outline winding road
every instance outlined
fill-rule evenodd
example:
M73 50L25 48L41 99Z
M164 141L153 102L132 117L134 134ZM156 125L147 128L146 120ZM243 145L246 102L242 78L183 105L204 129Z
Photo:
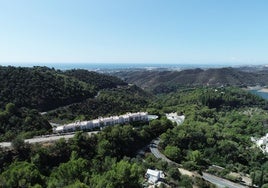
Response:
M213 175L203 172L202 173L202 178L206 180L220 188L226 188L224 187L233 188L249 188L246 186L244 186L230 181ZM181 165L169 159L158 150L158 145L160 141L160 139L158 138L152 141L151 142L149 146L151 152L155 157L163 160L169 163L174 165L181 166Z
M167 157L158 150L158 145L160 141L159 139L156 139L152 141L149 146L151 153L157 158L162 159L167 162L170 163L180 165L176 163L167 158Z
M244 186L219 177L203 172L202 173L202 178L215 185L220 188L228 187L229 188L249 188L246 186ZM173 165L179 166L183 166L182 165L170 160L163 154L158 150L158 147L160 140L159 138L152 140L149 146L151 152L155 157L163 160ZM169 114L167 114L168 119L169 119L172 121L177 123L177 125L181 125L184 121L185 120L185 116L178 116L177 114L173 113Z

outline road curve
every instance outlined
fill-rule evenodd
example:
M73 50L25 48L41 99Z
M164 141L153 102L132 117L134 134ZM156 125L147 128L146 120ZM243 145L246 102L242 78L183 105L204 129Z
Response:
M220 188L228 187L229 188L248 188L247 186L239 185L241 184L235 183L230 181L216 176L203 172L202 173L202 178L215 185ZM181 165L169 159L158 150L158 145L160 141L159 138L152 141L151 142L149 146L151 152L155 157L163 160L169 163L174 164L178 166L182 166Z
M158 138L156 139L155 139L152 141L151 142L149 146L151 153L157 158L162 159L167 162L170 163L176 163L174 162L169 159L158 150L158 145L160 141L160 139Z

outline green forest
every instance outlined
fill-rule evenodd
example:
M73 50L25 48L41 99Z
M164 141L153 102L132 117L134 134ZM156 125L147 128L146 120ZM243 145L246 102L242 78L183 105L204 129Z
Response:
M267 107L267 102L260 98L238 88L202 88L170 94L162 97L151 106L161 109L165 112L175 111L185 114L186 119L182 126L177 126L161 135L161 141L160 145L163 153L172 160L182 164L187 169L200 171L208 168L212 165L218 165L226 169L219 171L211 169L210 172L226 178L230 172L237 172L246 174L250 174L253 179L253 183L257 185L268 183L268 176L263 174L268 174L268 157L260 151L260 149L253 146L251 136L258 137L264 136L267 132L267 124L268 118L266 109Z
M160 138L159 148L162 153L181 167L199 173L206 172L237 182L242 181L230 175L231 172L239 173L250 177L255 185L263 188L268 186L268 157L251 141L251 137L259 138L267 134L268 113L268 102L242 89L234 87L219 87L197 86L189 88L185 87L175 91L157 94L149 93L135 85L127 83L115 77L84 70L73 70L63 71L42 67L25 68L17 67L0 67L0 75L1 79L0 88L0 141L12 141L12 148L0 148L0 187L108 187L112 188L129 187L143 187L147 185L144 176L147 168L163 170L166 176L165 183L173 187L211 187L215 186L197 177L189 177L180 173L177 166L155 158L147 147L153 139ZM32 144L24 143L24 139L52 133L50 122L61 124L78 120L88 120L102 116L118 115L138 111L146 111L150 114L158 115L158 119L147 122L141 122L107 127L92 136L83 131L76 132L75 136L69 140L61 139L55 142L40 144ZM166 118L165 114L173 112L186 116L183 125L177 125ZM220 169L210 168L214 165L220 166ZM139 155L141 149L145 150L145 154Z
M3 106L7 103L11 102L20 107L25 107L37 109L40 111L46 111L70 104L83 101L89 98L93 98L101 89L111 88L115 88L118 86L128 85L118 78L93 72L78 70L66 71L66 72L45 67L35 67L31 68L19 67L6 67L0 66L0 96L1 98L0 105Z

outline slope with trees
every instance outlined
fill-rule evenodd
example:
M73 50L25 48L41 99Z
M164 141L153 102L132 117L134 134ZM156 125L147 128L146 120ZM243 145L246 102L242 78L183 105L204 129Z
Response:
M115 77L94 73L84 70L72 70L64 72L65 71L56 70L45 67L35 67L31 68L17 67L4 67L0 66L0 96L1 98L0 107L10 102L14 103L16 106L21 107L35 108L41 111L45 111L77 102L81 102L89 98L93 98L97 94L99 90L107 88L115 88L119 85L127 85L123 81Z
M224 167L225 171L215 172L224 177L229 177L229 172L236 172L250 174L255 184L261 185L268 182L268 178L260 172L268 172L267 164L268 156L262 153L254 144L251 140L252 136L262 137L266 133L267 111L266 113L267 102L260 98L237 88L201 88L182 92L173 93L166 96L160 96L158 100L149 107L156 108L163 112L177 111L186 115L186 119L183 125L167 131L166 133L162 134L160 146L166 156L172 160L183 164L184 167L193 170L199 170L206 169L211 165L215 164Z
M197 69L193 69L178 71L126 71L116 72L112 74L115 75L126 81L126 82L135 84L140 87L156 94L163 93L168 93L176 91L179 89L184 89L189 87L200 86L237 86L264 85L264 86L268 84L268 73L264 71L246 72L238 69L232 68L227 68L209 69L205 70L198 68Z
M0 110L0 141L12 140L16 137L30 138L31 137L35 135L51 133L51 127L47 120L42 117L37 110L24 108L19 108L15 105L13 103L9 103L5 105L5 109L4 110Z
M0 121L0 141L10 141L16 137L27 138L34 136L51 132L51 127L47 120L56 119L71 121L77 119L89 119L98 117L123 113L130 111L138 111L147 105L149 97L148 94L143 91L139 88L135 86L130 86L126 83L116 77L106 75L85 70L74 70L62 71L44 67L35 67L31 68L21 67L4 67L0 66ZM54 110L46 116L41 117L40 111Z
M142 90L133 84L132 86L123 86L118 88L108 89L103 90L99 92L98 96L94 98L88 99L80 103L77 103L48 112L46 115L47 118L54 122L58 122L63 123L67 121L82 120L87 120L114 115L118 115L123 114L127 112L134 112L141 111L146 108L153 96Z
M141 160L134 158L138 150L150 142L150 140L160 135L168 129L173 127L172 123L165 118L152 121L149 125L143 124L135 125L135 128L131 125L109 127L105 128L102 132L90 138L87 133L79 132L71 139L68 142L63 139L56 142L55 144L43 146L39 144L35 145L22 147L21 152L27 154L22 156L15 152L10 152L10 150L0 150L0 157L1 161L4 165L0 167L0 178L1 186L6 187L21 187L25 186L48 187L123 187L140 187L144 181L144 175L148 165ZM7 160L11 158L16 159L15 161ZM180 173L176 177L180 178Z
M182 84L184 89L174 93L170 92L177 89L177 85L172 89L167 91L172 93L154 96L133 85L129 85L116 78L82 70L60 71L43 67L27 68L0 67L1 71L0 77L4 80L1 84L1 98L0 123L1 139L12 139L19 135L12 143L13 149L6 149L0 148L0 186L5 187L124 187L140 187L144 180L143 176L147 168L157 168L167 172L167 180L171 185L176 186L192 187L197 184L202 187L209 187L211 186L200 179L195 179L183 176L175 169L147 154L142 159L136 156L138 150L146 146L152 139L161 136L160 149L170 159L183 164L184 167L193 170L204 170L214 163L226 168L219 172L213 172L228 178L230 171L246 173L251 175L254 183L260 186L268 182L267 156L262 153L250 140L251 135L258 137L266 134L267 114L267 102L258 97L240 89L232 87L197 87L194 80L189 88ZM49 132L50 126L46 119L61 121L67 121L91 119L100 116L113 115L140 110L145 110L150 113L159 115L159 119L144 123L107 127L98 134L91 137L82 132L78 132L73 138L67 141L61 139L54 144L34 145L25 144L21 138ZM183 125L177 126L165 118L165 113L174 112L187 116ZM177 83L177 73L159 72L159 78L151 78L156 79L152 84L158 80L173 85L169 80L171 75ZM203 70L197 69L183 72L191 76L205 74ZM57 108L42 116L34 108L41 110L47 110ZM51 87L53 91L46 93Z
M71 70L68 70L64 72L64 75L66 75L70 77L73 77L90 85L93 85L95 89L99 90L104 89L111 88L115 88L118 86L123 86L127 85L127 83L116 77L108 75L97 73L98 72L89 71L81 69L75 69Z

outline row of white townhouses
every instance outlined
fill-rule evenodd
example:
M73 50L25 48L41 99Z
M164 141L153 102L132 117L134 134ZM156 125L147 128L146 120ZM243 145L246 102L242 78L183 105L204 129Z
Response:
M129 113L122 115L118 116L114 116L106 117L105 118L101 117L100 118L88 121L77 121L73 123L67 124L53 128L53 132L55 133L72 132L78 130L86 130L103 127L108 126L112 126L118 124L126 124L131 122L140 121L148 121L148 113L146 112L138 112L136 113Z

